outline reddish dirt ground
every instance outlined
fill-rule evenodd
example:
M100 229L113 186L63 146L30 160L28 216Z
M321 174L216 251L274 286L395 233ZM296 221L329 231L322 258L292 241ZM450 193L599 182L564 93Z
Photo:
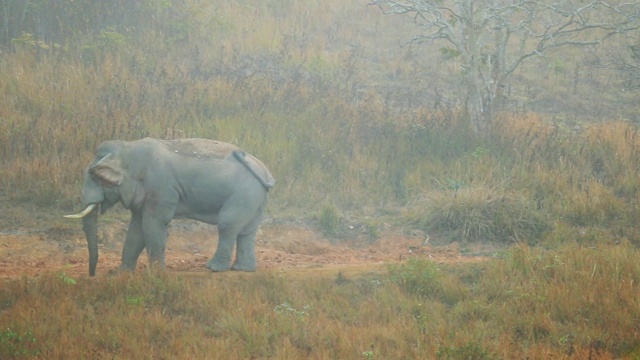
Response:
M458 243L437 246L431 241L424 245L425 235L410 236L391 231L382 232L376 241L361 240L362 236L356 234L343 240L332 242L306 226L294 224L266 224L261 228L256 246L259 271L344 272L364 272L379 271L385 268L385 264L403 262L412 257L428 258L438 263L460 263L484 261L497 250L487 245L465 245L463 251ZM17 230L0 232L0 278L32 276L48 272L64 272L70 276L86 276L88 272L88 257L85 239L81 231L63 231L52 229L35 231ZM205 264L215 251L217 236L215 227L192 222L174 222L171 228L166 253L166 266L168 271L208 273ZM105 275L119 266L126 225L118 222L111 224L100 223L100 256L97 272L98 276ZM144 253L140 256L139 267L147 266L147 259Z

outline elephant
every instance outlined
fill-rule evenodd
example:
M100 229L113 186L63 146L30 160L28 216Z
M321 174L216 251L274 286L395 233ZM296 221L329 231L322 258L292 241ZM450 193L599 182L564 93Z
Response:
M255 241L268 198L268 192L275 184L275 180L266 166L258 159L234 145L215 140L195 139L166 140L146 138L133 141L105 141L97 147L95 159L85 171L81 198L86 210L74 215L64 215L68 218L81 218L89 252L89 275L94 277L98 260L97 229L99 208L102 213L119 202L132 213L122 253L121 270L135 270L139 255L145 247L152 265L158 265L164 269L167 228L173 218L194 219L205 223L217 225L219 238L215 255L207 262L207 268L215 272L234 270L251 272L256 271ZM231 264L234 245L236 249L236 260Z

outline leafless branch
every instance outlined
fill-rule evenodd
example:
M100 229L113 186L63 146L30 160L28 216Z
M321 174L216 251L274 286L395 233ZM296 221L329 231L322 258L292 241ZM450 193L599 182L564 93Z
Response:
M379 6L384 13L411 14L419 30L406 44L444 40L454 47L461 58L470 94L476 94L479 88L483 89L483 98L491 100L500 88L523 62L532 57L543 56L551 50L568 47L595 46L612 36L628 33L640 29L640 1L621 2L617 1L589 0L582 2L571 0L430 0L374 0L371 4Z

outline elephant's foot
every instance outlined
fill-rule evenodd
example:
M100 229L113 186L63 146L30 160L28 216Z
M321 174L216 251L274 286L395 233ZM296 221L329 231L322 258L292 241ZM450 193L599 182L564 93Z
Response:
M136 264L131 265L127 265L124 263L123 263L115 270L117 273L130 272L134 272L136 268Z
M123 273L134 273L134 269L133 268L121 265L116 268L113 268L107 271L107 274L110 276L117 276Z
M231 270L237 271L254 272L257 270L257 264L254 262L253 264L249 263L245 263L235 262L231 268Z
M229 270L229 266L228 261L226 264L222 262L217 261L214 259L210 259L207 263L206 267L210 270L214 272L220 272L227 271Z

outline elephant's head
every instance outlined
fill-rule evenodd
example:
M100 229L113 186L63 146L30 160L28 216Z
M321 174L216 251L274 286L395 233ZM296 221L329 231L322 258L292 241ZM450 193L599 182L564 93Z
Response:
M132 180L123 163L123 154L127 152L122 142L109 141L104 143L98 148L95 161L86 169L82 191L82 202L86 209L75 215L66 215L67 218L83 218L83 228L87 241L89 252L89 275L94 277L98 258L98 246L97 227L98 207L102 213L120 201L126 208L130 208L134 203L134 197L138 182Z

